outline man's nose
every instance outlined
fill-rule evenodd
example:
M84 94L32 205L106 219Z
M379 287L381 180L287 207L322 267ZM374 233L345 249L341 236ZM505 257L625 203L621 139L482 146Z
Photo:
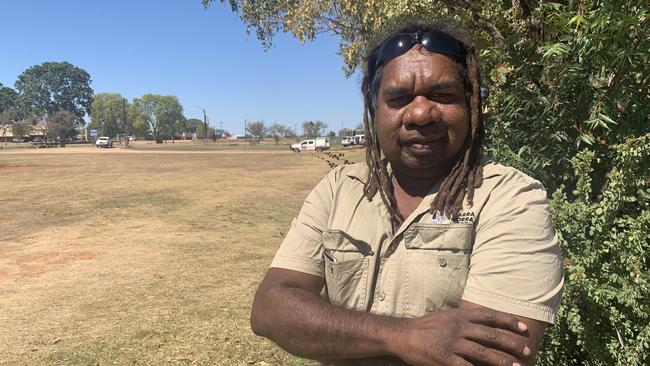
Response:
M434 103L424 96L417 96L412 100L403 116L403 125L407 127L410 125L424 126L437 120L439 112Z

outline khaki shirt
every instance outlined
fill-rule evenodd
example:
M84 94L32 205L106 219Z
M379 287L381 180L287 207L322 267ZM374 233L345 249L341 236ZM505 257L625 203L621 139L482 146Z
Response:
M270 266L289 269L325 278L327 296L332 304L355 310L396 317L417 317L432 311L458 307L461 299L503 312L551 323L559 305L563 286L563 270L561 254L551 220L547 195L541 184L516 169L493 163L485 163L483 185L475 190L473 206L464 205L459 222L434 223L429 208L437 192L439 183L394 233L390 217L378 193L370 203L362 193L367 171L365 163L339 167L329 172L308 196Z

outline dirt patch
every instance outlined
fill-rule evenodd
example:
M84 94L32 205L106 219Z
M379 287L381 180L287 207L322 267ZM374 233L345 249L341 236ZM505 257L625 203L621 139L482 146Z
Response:
M49 252L20 256L15 259L13 265L16 270L14 276L18 278L29 277L34 277L59 269L69 263L80 260L86 261L95 259L97 254L89 251L75 252L70 252L53 251ZM12 277L5 271L5 276L0 276L0 280Z

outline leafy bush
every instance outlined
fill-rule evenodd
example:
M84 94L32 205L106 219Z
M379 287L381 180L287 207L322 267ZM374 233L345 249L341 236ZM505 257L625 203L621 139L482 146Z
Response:
M594 164L602 163L592 150L582 150L572 160L578 182L570 200L562 185L552 196L552 211L565 255L566 281L563 301L556 326L549 329L539 361L540 365L647 365L650 361L650 276L648 269L650 242L650 134L613 147L612 166L606 183L600 192L594 192L592 178Z

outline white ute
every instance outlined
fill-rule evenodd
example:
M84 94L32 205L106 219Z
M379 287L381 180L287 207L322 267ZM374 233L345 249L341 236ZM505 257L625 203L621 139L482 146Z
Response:
M112 140L110 137L99 137L96 141L96 147L105 147L112 148L113 145Z
M291 144L291 150L297 153L304 151L314 151L318 152L330 149L330 144L328 140L324 138L318 138L312 139L304 140L297 144Z

